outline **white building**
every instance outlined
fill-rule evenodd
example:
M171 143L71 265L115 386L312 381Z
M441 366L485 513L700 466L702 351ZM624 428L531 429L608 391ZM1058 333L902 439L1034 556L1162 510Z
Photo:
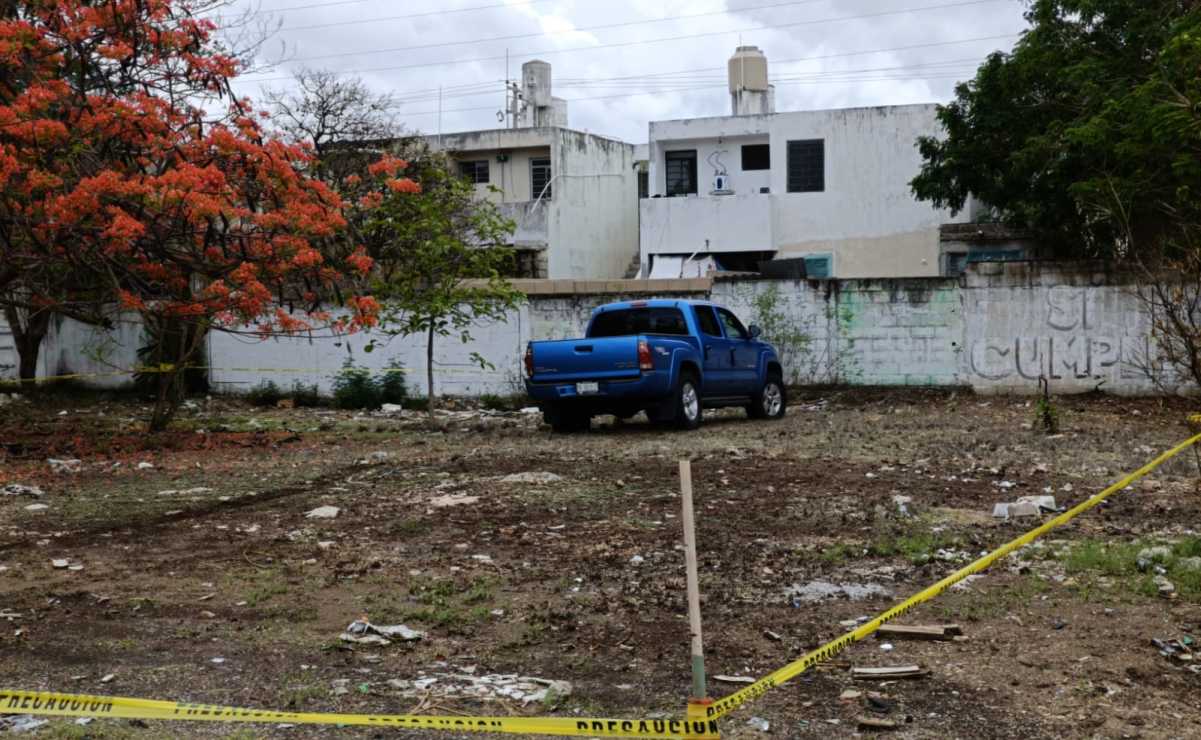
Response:
M728 270L755 270L759 261L802 257L810 277L909 277L945 275L948 260L940 241L940 224L971 221L973 207L956 215L913 198L909 184L922 165L916 138L940 133L934 104L775 113L773 88L768 82L767 59L756 47L740 47L728 64L732 116L651 122L649 130L649 198L640 200L640 257L643 277L688 277L715 265Z
M638 260L638 175L634 168L634 146L625 142L567 128L567 102L551 95L551 66L543 61L532 61L523 65L522 85L513 87L509 115L516 127L427 136L429 145L448 152L458 163L461 173L476 184L479 197L495 202L516 225L512 243L519 255L515 277L565 279L611 279L624 277Z

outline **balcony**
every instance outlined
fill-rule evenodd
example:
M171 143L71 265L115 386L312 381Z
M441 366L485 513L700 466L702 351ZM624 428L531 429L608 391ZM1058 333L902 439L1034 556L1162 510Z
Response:
M548 242L548 212L551 205L550 201L545 200L535 209L536 201L513 202L497 204L498 209L503 216L515 222L516 226L513 237L513 246L522 249L545 249Z
M723 196L652 198L640 200L640 243L644 254L681 254L697 252L745 252L774 250L771 210L772 197L768 194L749 193Z

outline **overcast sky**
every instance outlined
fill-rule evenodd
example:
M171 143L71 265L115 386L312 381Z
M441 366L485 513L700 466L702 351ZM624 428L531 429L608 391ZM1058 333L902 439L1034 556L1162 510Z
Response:
M254 9L280 27L260 53L261 62L277 62L271 69L241 78L237 92L257 98L260 86L287 87L289 71L302 66L330 69L359 77L376 90L397 95L399 120L410 130L434 134L438 127L438 87L442 87L442 132L495 128L504 99L503 79L518 77L521 63L537 57L553 64L554 94L569 100L569 126L638 143L646 142L648 121L730 114L724 64L739 43L759 46L769 58L769 74L776 87L777 111L947 101L957 80L970 78L977 64L991 51L1010 49L1024 26L1022 0L234 0L234 10Z

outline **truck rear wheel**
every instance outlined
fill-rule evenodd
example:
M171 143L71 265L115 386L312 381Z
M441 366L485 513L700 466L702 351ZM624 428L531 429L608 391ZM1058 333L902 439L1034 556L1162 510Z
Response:
M585 413L558 406L549 406L544 408L543 413L544 421L551 426L554 432L566 434L587 431L590 427L591 417Z
M700 393L696 377L691 373L683 373L680 378L674 394L675 411L673 422L677 428L685 430L693 430L699 427L703 416Z

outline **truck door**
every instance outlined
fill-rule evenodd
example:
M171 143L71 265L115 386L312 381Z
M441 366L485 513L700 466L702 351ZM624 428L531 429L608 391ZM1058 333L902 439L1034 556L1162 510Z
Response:
M754 395L758 390L758 360L759 352L757 344L751 340L749 333L735 315L727 309L718 308L717 313L730 346L730 367L727 377L729 383L726 393L733 395Z
M731 345L725 338L712 306L696 305L693 308L698 325L704 373L702 396L707 397L721 396L728 393L728 377L731 370Z

